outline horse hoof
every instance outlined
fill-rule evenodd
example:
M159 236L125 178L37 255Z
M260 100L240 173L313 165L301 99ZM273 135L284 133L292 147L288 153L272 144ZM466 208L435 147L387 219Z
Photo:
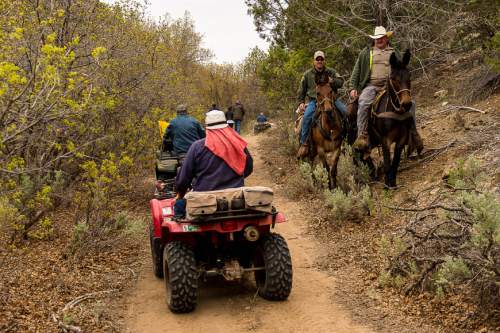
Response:
M385 182L384 187L385 189L392 190L397 190L398 186L394 183L396 182Z

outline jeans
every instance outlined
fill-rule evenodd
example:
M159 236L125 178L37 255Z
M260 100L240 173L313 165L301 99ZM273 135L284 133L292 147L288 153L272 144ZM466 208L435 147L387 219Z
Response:
M305 110L302 121L302 125L300 143L303 144L307 141L308 136L316 106L316 100L312 99L313 100L310 100Z
M185 217L186 213L186 199L184 198L180 198L182 199L177 199L174 204L174 217L181 218Z
M334 103L334 104L338 111L339 110L343 117L344 115L344 118L347 114L347 110L346 106L341 100L337 98Z
M307 139L311 126L313 116L315 111L316 105L316 100L310 100L304 114L302 122L301 138L300 140L301 144L305 143ZM336 108L338 109L343 116L347 116L347 111L346 106L340 99L336 99L334 103Z
M234 120L234 128L237 133L240 134L241 126L241 120Z

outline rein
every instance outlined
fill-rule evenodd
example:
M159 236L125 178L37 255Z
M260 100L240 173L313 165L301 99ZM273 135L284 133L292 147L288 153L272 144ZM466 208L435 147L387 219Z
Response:
M326 100L330 100L332 103L333 106L334 102L333 96L331 99L327 97L326 97L321 100L322 101L317 103L317 107L318 107L324 104ZM320 110L320 112L325 112L324 110Z
M398 91L397 92L390 77L388 78L390 89L391 87L391 91L395 93L399 107L396 106L393 101L392 96L389 96L388 100L389 99L393 108L395 112L401 112L402 107L401 104L400 94L403 92L407 91L410 95L411 97L411 90L409 89L402 89Z

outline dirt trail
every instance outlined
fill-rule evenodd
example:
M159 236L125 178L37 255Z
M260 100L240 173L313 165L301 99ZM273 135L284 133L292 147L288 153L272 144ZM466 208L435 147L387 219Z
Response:
M286 302L272 302L266 301L255 295L255 287L248 284L230 284L223 281L202 285L197 309L193 313L182 315L174 315L167 308L165 301L165 289L163 281L155 278L152 273L149 261L144 264L136 289L126 301L127 305L125 325L129 332L212 332L321 332L371 332L371 329L353 323L348 312L335 302L334 295L335 282L333 278L313 267L317 258L323 251L317 242L305 235L306 216L302 214L299 204L286 199L278 188L275 195L275 205L288 217L288 223L277 226L276 231L286 238L292 255L294 275L292 293ZM259 156L257 136L247 137L254 160L254 173L246 184L275 187L273 182Z

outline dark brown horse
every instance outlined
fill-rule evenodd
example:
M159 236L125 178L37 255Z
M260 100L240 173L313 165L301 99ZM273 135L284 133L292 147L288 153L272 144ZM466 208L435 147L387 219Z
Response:
M386 187L396 187L396 176L400 161L403 149L406 145L412 146L410 131L413 120L410 110L412 106L410 73L407 68L411 55L410 51L406 50L402 60L398 59L394 52L390 58L391 72L385 87L386 92L380 99L375 110L370 119L369 134L371 147L381 146L383 151L385 182ZM390 149L393 143L395 144L394 153L392 159Z
M336 181L337 165L341 150L342 140L343 142L342 119L339 113L334 106L334 95L330 83L330 77L325 73L319 73L315 77L317 95L316 104L316 111L313 120L311 132L311 142L310 157L313 162L317 155L328 172L330 189L336 187Z

